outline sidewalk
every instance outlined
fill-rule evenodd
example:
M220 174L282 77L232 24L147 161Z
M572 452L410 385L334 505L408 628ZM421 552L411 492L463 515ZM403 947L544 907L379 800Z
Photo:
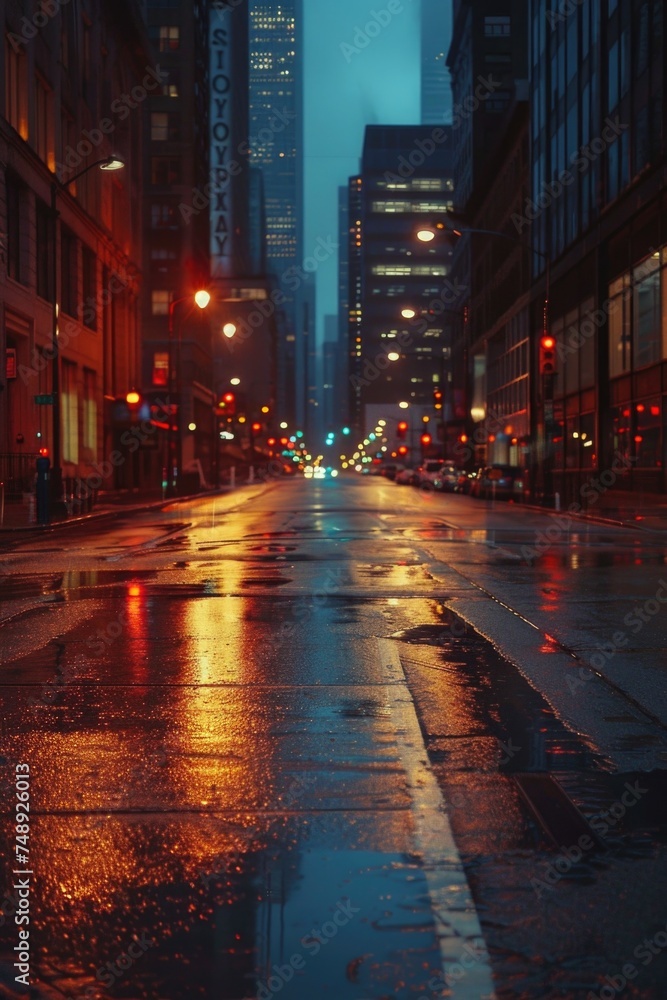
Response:
M598 495L598 501L575 513L569 512L566 504L559 513L550 509L549 513L609 524L653 531L667 531L667 495L650 493L643 491L635 493L627 491L615 491L611 489ZM545 508L530 508L535 510Z
M175 497L164 498L162 489L109 491L99 493L96 505L90 512L55 518L47 525L40 525L30 520L31 512L34 519L34 511L29 504L14 503L5 505L3 522L0 526L0 533L34 530L38 531L49 528L84 522L94 519L111 516L122 511L137 509L141 510L166 506L172 503L204 496L214 496L230 492L231 487L222 487L218 489ZM238 483L235 489L241 488L245 483Z

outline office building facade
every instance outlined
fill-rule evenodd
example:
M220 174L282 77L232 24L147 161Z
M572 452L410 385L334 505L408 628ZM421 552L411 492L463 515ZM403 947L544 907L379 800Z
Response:
M66 481L82 477L101 489L137 484L139 456L121 447L114 466L108 460L116 448L117 407L140 382L140 280L142 260L141 166L142 158L141 110L143 103L161 84L137 3L125 0L113 3L96 0L77 18L72 7L64 6L34 31L19 6L3 5L6 29L0 77L0 230L2 236L0 275L0 346L5 365L0 382L0 476L9 494L32 487L37 452L45 447L58 465L54 422L59 419L59 466ZM99 161L113 154L121 155L125 168L108 173L98 169ZM52 342L57 329L59 356L54 360Z
M417 126L371 126L366 129L361 175L350 180L349 227L349 343L352 410L359 431L366 430L365 407L379 403L390 405L405 402L410 407L433 407L435 390L448 385L452 326L449 250L440 243L424 244L416 236L421 226L433 225L453 207L452 157L449 130Z
M263 175L266 228L266 262L276 287L284 294L284 302L276 316L278 344L277 353L277 409L290 421L303 423L305 418L304 373L300 270L303 257L303 23L302 0L250 0L249 5L249 129L248 142L250 163L261 170Z
M657 493L667 489L665 469L667 462L667 241L665 177L665 92L664 8L661 3L592 0L565 14L551 11L547 0L533 0L531 7L531 193L516 225L539 253L551 257L549 323L558 344L551 419L542 402L540 426L550 458L554 487L565 498L581 503L586 484L605 470L616 469L613 485Z

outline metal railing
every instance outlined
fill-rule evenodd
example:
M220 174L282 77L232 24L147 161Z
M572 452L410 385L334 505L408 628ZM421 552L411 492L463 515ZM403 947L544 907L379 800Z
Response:
M0 480L4 485L6 496L19 495L33 491L35 482L37 454L21 452L23 453L0 453Z

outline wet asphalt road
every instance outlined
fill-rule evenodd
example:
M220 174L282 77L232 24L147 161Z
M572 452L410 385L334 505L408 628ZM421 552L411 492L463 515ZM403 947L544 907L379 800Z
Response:
M4 895L0 997L259 998L362 1000L453 997L544 998L661 998L667 995L667 894L665 776L667 761L666 616L658 596L667 573L665 539L649 533L573 522L544 538L546 515L460 497L434 496L369 478L330 482L291 480L94 524L7 539L0 559L3 722L2 745ZM30 779L30 994L14 980L17 896L12 888L16 765L28 764Z

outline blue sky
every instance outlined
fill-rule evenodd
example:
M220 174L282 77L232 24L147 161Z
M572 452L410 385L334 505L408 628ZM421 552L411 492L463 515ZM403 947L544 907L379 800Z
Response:
M418 0L392 0L393 14L388 11L388 0L304 0L305 16L305 235L304 252L307 257L316 246L318 238L338 237L337 188L358 170L365 125L370 124L418 124L420 119L420 40ZM318 337L323 340L323 315L337 312L337 256L331 256L317 271ZM372 13L377 12L385 23L382 27ZM342 50L342 45L356 47L360 51Z

